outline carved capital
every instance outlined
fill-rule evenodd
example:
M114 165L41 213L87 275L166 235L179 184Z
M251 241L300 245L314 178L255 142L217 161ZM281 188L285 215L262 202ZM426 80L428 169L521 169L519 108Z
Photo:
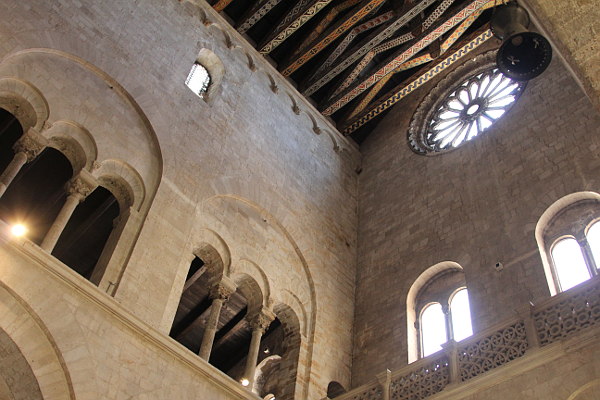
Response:
M253 330L259 330L263 333L267 330L270 325L275 318L275 316L273 312L265 308L263 308L257 313L248 317L248 321L250 326Z
M84 199L91 193L95 190L98 184L95 178L90 174L87 171L83 170L75 177L70 180L67 185L67 192L69 196L74 195L80 197L80 201Z
M221 299L219 300L227 301L232 294L236 291L236 287L234 283L228 279L224 277L220 282L211 287L209 295L212 299Z
M15 144L13 148L16 153L24 153L27 157L27 162L30 162L36 158L47 146L47 139L34 129L30 128Z

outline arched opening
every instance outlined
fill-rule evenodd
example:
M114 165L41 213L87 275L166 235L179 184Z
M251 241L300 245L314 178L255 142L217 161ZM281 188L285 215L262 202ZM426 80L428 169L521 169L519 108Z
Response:
M106 188L99 186L78 205L58 240L52 254L57 258L87 279L90 278L113 229L114 221L119 215L120 211L118 202L114 195Z
M335 381L331 381L328 385L327 390L327 397L331 399L332 399L345 393L346 393L346 391L343 386L339 383Z
M434 265L425 270L415 281L408 292L406 304L407 323L408 360L410 364L420 358L440 350L442 344L451 339L459 341L472 334L469 302L466 289L466 278L462 267L454 262L446 261ZM453 316L452 307L456 308L457 316ZM457 325L455 330L453 324Z
M27 237L35 243L40 244L60 211L66 199L65 185L73 174L72 166L66 157L60 152L52 148L45 148L38 157L23 166L0 199L0 217L10 225L18 223L24 224L28 230Z
M600 218L600 195L593 192L579 192L565 196L554 203L542 214L536 226L536 238L544 267L549 289L551 295L567 290L599 274L598 269L600 261L597 256L600 255L600 226L597 222Z
M17 141L23 134L23 129L17 118L11 113L0 107L0 173L4 171L11 161L14 154L13 147Z
M0 399L5 400L42 400L43 398L38 382L30 365L16 344L3 329L0 329L0 354L3 354L0 358Z

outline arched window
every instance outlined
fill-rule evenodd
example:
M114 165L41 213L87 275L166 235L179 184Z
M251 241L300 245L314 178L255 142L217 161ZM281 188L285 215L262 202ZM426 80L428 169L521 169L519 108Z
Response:
M451 340L460 341L472 335L471 317L469 302L464 273L458 264L448 262L438 264L425 271L413 286L418 285L416 298L407 302L414 307L414 312L417 317L415 324L418 350L413 352L409 351L409 361L414 361L418 357L425 357L442 349L442 345ZM424 281L420 278L424 276L428 278ZM413 342L409 338L409 343Z
M536 235L546 270L549 286L552 295L569 289L597 275L600 258L600 198L580 199L585 193L569 195L558 201L546 211L540 220L536 229ZM569 198L575 201L568 202Z

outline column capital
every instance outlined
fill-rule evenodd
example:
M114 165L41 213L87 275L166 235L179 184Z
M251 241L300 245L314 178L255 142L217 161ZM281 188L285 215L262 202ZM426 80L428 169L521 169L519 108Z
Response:
M259 330L263 333L266 331L276 316L272 311L264 307L256 313L248 316L247 319L251 328L254 330Z
M68 195L75 195L80 197L80 201L84 199L95 190L98 185L98 183L94 177L88 172L82 169L79 174L70 180L67 185L67 191Z
M48 142L46 138L41 135L38 131L31 127L15 144L13 147L15 153L24 153L27 157L27 162L30 162L38 156L47 146Z
M234 282L229 279L230 278L223 277L221 281L212 286L210 289L209 295L211 299L219 299L225 301L227 301L231 295L235 292L237 288Z

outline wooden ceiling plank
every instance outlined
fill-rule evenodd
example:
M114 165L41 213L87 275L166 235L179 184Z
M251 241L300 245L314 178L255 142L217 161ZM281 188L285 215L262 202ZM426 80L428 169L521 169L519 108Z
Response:
M316 15L320 11L328 5L333 0L301 0L283 19L275 31L264 43L259 51L262 55L267 55L299 29L302 26Z
M237 28L238 32L244 34L277 5L284 0L263 0L255 5L242 19Z
M224 10L233 0L219 0L213 7L214 10L218 12L220 12Z
M313 81L328 69L347 48L358 35L364 32L374 28L392 19L395 15L393 11L388 11L357 26L348 33L341 42L328 57L325 62L321 64L314 74L309 78Z
M476 12L487 4L490 0L473 0L463 8L432 31L419 40L411 47L395 55L392 59L366 79L361 82L349 90L335 101L329 104L322 112L325 116L330 116L360 94L386 76L391 73L399 66L411 58L428 45L472 14Z
M340 85L333 93L332 97L338 96L341 92L350 86L358 77L361 72L367 67L369 63L376 55L401 45L415 38L414 34L410 32L379 45L367 53L351 73ZM448 8L456 0L444 0L435 9L422 24L421 27L420 32L426 31Z
M329 11L321 20L318 24L312 31L293 52L290 60L292 59L305 49L325 31L334 21L337 16L342 12L358 4L362 0L346 0L346 1L336 6Z
M281 72L283 76L289 76L313 57L324 49L366 16L375 9L379 7L385 0L366 0L361 5L356 8L356 11L342 21L335 25L333 29L320 40L319 40L308 50L304 52Z
M418 57L403 64L395 70L393 74L390 74L375 85L353 110L347 119L348 120L353 118L369 106L369 105L386 84L395 74L421 65L428 62L432 61L436 58L430 54L426 54L426 55ZM487 4L485 7L470 16L458 26L449 38L442 43L440 50L440 55L445 53L461 36L473 23L481 14L485 8L489 7Z
M493 37L491 30L487 29L443 60L407 84L404 83L399 85L373 104L365 111L350 121L348 125L341 129L342 133L347 136L354 132L359 128L396 104L405 97L463 58L488 40Z
M380 28L368 39L355 50L354 49L325 74L309 86L302 94L309 97L331 80L357 61L375 47L385 40L393 36L395 32L404 26L423 11L437 0L423 0L408 11L397 18L391 23Z

